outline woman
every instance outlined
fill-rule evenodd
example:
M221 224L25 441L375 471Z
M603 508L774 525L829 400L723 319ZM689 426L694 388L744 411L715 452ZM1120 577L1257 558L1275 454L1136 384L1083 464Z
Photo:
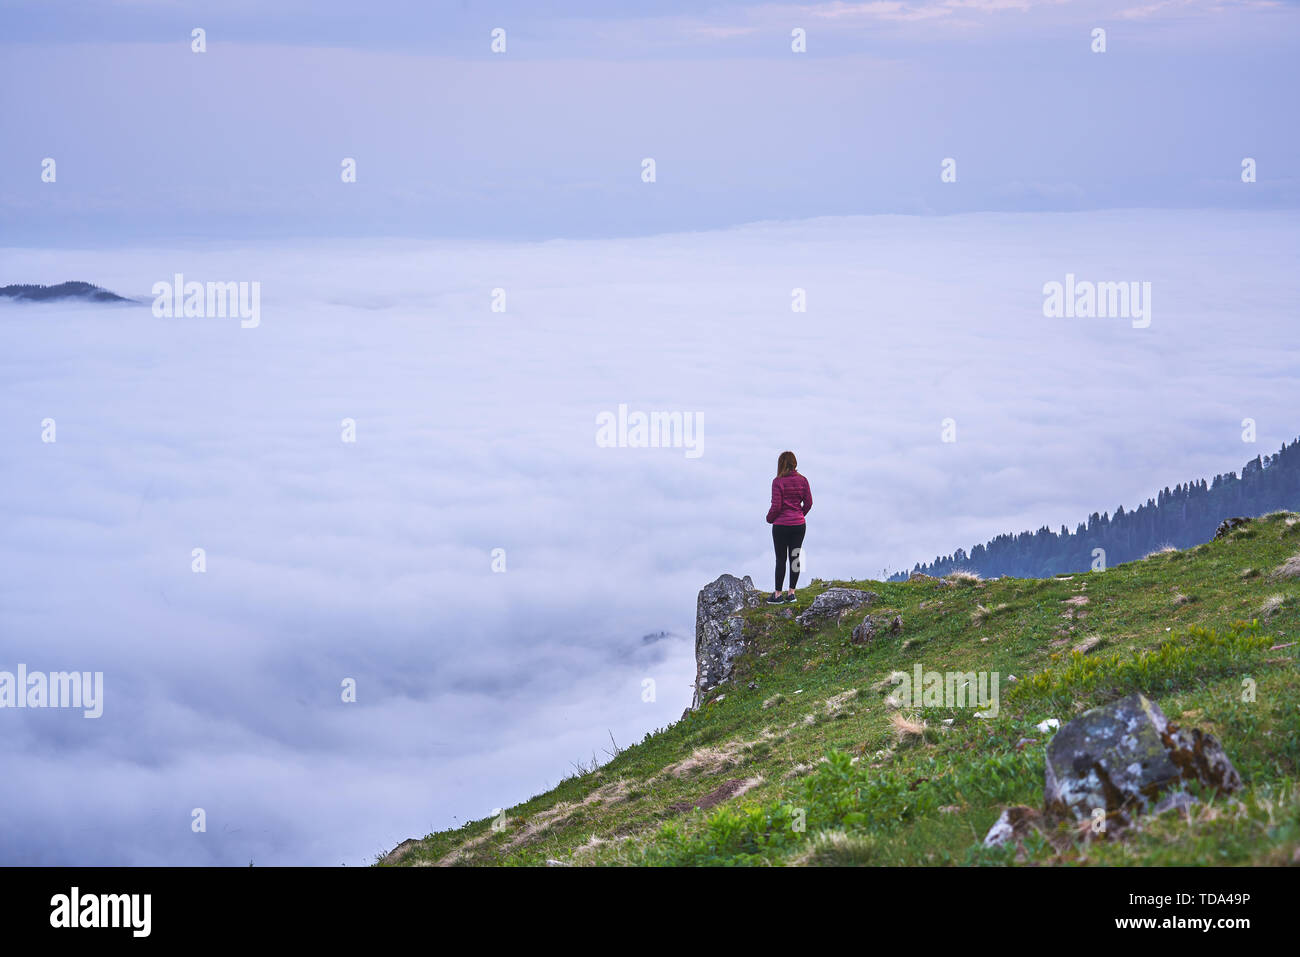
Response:
M777 604L796 601L795 592L801 566L802 545L806 528L805 519L813 504L809 484L797 470L797 461L793 452L785 451L780 454L778 461L778 473L772 484L771 506L765 520L772 525L774 547L776 552L775 591L766 603ZM790 568L790 587L786 597L781 595L787 561Z

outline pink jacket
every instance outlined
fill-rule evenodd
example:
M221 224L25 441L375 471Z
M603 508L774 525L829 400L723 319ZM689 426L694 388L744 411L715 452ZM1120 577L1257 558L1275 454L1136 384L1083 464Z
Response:
M774 479L772 483L772 493L771 506L767 514L766 521L770 524L786 526L805 524L805 516L811 509L813 503L809 484L804 476L796 471Z

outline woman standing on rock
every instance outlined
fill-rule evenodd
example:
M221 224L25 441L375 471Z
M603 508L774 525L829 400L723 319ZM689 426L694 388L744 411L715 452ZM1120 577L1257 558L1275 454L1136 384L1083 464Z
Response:
M808 480L797 471L797 459L792 451L783 451L778 458L778 473L772 484L771 506L765 520L772 525L773 541L776 555L775 590L766 603L777 604L796 601L795 591L801 567L802 545L806 529L805 516L810 510L813 503ZM781 595L788 561L790 572L790 587L787 596Z

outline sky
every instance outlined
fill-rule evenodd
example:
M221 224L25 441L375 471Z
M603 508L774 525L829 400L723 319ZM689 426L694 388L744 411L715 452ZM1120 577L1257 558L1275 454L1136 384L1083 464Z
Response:
M0 106L6 119L0 162L0 228L9 243L70 245L254 237L374 236L520 238L624 236L833 215L1170 207L1295 208L1299 199L1293 93L1300 32L1300 9L1292 2L956 0L811 4L479 3L185 2L4 0L0 4ZM1239 177L1243 156L1258 161L1259 179L1244 190ZM940 163L956 159L957 182L940 183ZM357 161L356 183L340 181L344 158ZM206 53L192 53L191 31L205 30ZM57 183L40 179L46 158L56 160ZM795 28L806 32L806 53L790 50ZM656 160L656 182L640 179L645 158ZM505 29L505 52L491 52L495 28ZM1097 28L1107 31L1105 53L1092 52Z
M500 4L0 3L0 283L88 280L139 301L117 306L0 304L0 529L0 669L103 671L105 712L0 709L0 864L366 864L404 839L493 814L678 718L691 699L695 593L721 573L771 575L768 490L778 451L794 448L813 489L804 578L873 578L996 536L1138 504L1165 486L1234 469L1300 435L1300 348L1297 344L1296 5L1285 3L876 2L799 5ZM190 280L259 283L260 321L154 315L154 285L180 273ZM1067 279L1151 283L1151 320L1045 316L1043 286ZM693 417L700 450L602 446L595 423L621 406ZM206 29L207 53L190 52L191 28ZM1107 53L1089 52L1095 26L1107 29ZM807 29L808 53L789 50L795 26ZM488 49L495 26L507 29L507 52Z

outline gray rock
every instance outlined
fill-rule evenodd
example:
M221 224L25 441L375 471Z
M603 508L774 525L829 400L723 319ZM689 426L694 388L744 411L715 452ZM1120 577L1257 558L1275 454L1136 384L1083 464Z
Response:
M729 574L724 574L700 591L697 600L696 633L695 643L697 671L692 709L698 708L705 694L731 676L733 661L744 647L744 619L738 614L745 609L757 605L759 597L750 578L739 579Z
M1082 820L1090 818L1096 808L1104 808L1107 815L1122 825L1153 809L1160 793L1185 780L1195 780L1225 793L1241 788L1241 779L1216 739L1198 729L1181 729L1169 723L1157 705L1139 693L1116 702L1091 710L1062 726L1047 747L1044 802L1047 814L1052 818Z
M877 632L872 616L867 615L860 624L853 629L850 638L851 643L859 645L866 645L871 643L876 636Z
M850 611L863 605L875 601L877 597L875 593L840 587L832 587L816 596L808 609L794 620L808 628L820 621L832 618L841 618Z

